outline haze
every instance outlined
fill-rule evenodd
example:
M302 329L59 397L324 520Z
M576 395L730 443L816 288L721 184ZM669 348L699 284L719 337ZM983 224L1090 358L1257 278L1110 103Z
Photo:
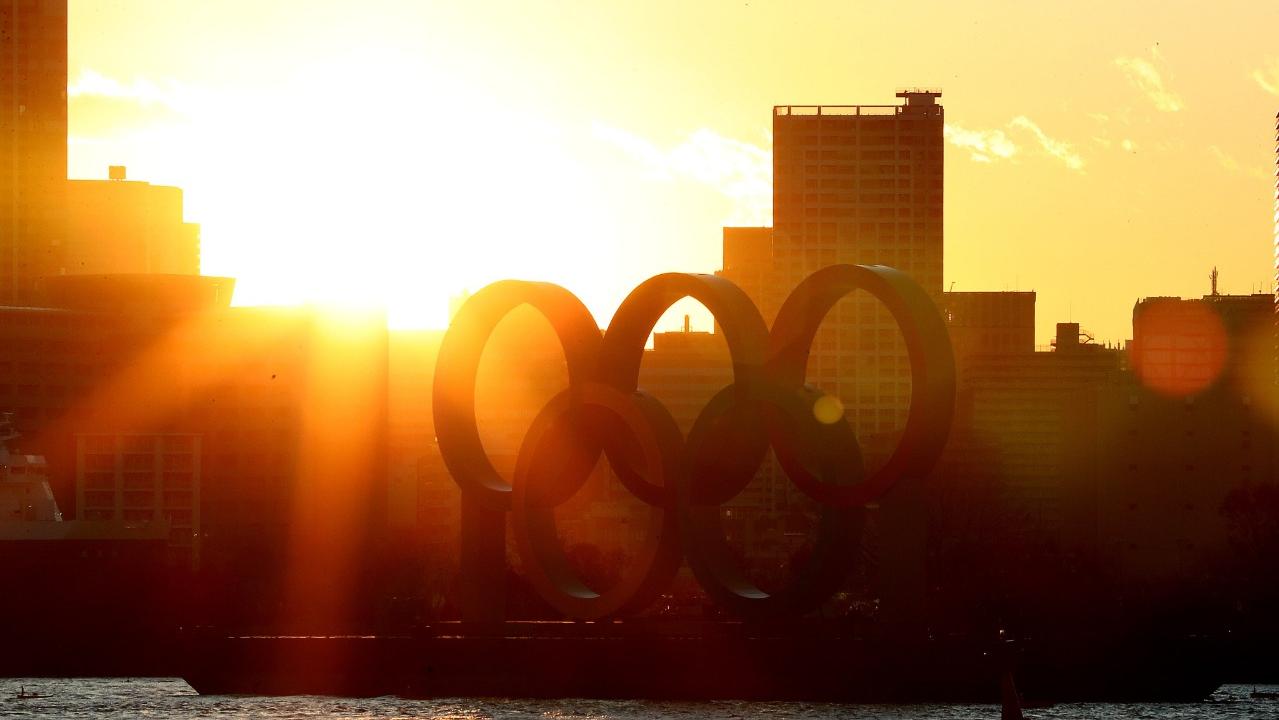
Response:
M1223 293L1268 292L1272 251L1273 117L1279 101L1278 5L1270 3L916 3L651 2L647 3L427 3L404 0L175 3L170 0L72 0L70 24L70 176L101 178L108 164L128 164L130 177L185 188L188 219L203 226L203 273L238 277L237 304L317 302L386 307L396 327L442 327L450 297L507 276L551 280L582 295L603 325L626 291L657 271L715 271L720 265L720 226L771 223L770 108L787 103L892 103L897 86L941 86L947 115L944 285L959 290L1037 290L1039 343L1047 343L1054 322L1074 319L1102 341L1129 337L1133 302L1141 295L1204 295L1211 267L1219 267Z

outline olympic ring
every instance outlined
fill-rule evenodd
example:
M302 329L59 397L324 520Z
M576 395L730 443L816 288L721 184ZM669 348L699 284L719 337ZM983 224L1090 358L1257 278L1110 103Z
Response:
M882 266L839 265L825 268L801 282L784 303L771 330L745 292L722 277L676 273L658 275L639 285L624 301L603 334L581 302L567 290L551 284L514 281L496 282L472 296L461 308L441 344L434 384L434 411L437 439L444 462L463 493L463 578L494 578L504 561L502 538L476 538L476 533L504 533L501 517L512 512L516 545L534 590L568 618L598 619L639 613L666 588L684 556L705 591L729 612L750 619L800 615L817 607L837 589L848 569L850 544L860 532L863 506L884 497L899 481L928 473L947 440L954 403L954 361L947 331L931 298L904 273ZM822 423L812 410L823 393L803 384L807 360L820 322L843 296L863 288L887 306L905 338L912 374L911 407L901 441L884 466L866 478L855 434L846 422ZM552 399L533 421L519 451L512 482L501 479L480 444L474 402L479 359L493 329L509 311L529 303L546 317L559 338L568 366L569 388ZM721 524L720 507L749 484L771 445L786 476L823 507L815 548L788 586L771 595L754 586L736 565ZM732 357L733 381L708 402L685 440L665 406L637 389L644 346L659 317L684 296L698 300L717 318ZM554 509L580 489L603 452L624 486L650 508L644 545L618 584L603 593L591 588L574 573L556 536ZM622 429L621 433L598 432L600 426Z
M437 439L445 465L464 494L495 510L509 511L511 487L498 473L485 453L479 435L475 413L475 388L480 358L489 337L500 321L515 308L527 303L545 316L554 329L564 351L571 385L575 386L594 376L601 338L601 333L590 313L576 296L555 284L520 281L500 281L487 286L470 297L459 311L441 343L433 385L433 409Z
M668 411L653 398L643 394L627 395L601 383L590 383L576 392L565 392L552 399L533 422L519 455L515 472L513 525L519 551L526 564L526 575L539 594L564 615L580 619L596 619L619 614L633 614L647 607L676 574L680 561L678 520L673 500L674 480L680 472L677 464L682 441L678 427ZM646 482L639 496L653 506L646 527L646 541L640 555L620 581L606 592L595 592L576 576L558 541L554 515L555 501L538 503L532 500L535 487L531 475L541 459L539 453L557 418L580 406L600 408L615 416L639 443L644 470L661 483Z

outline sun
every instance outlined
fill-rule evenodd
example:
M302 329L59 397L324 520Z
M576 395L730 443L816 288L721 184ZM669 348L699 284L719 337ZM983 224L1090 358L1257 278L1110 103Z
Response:
M540 117L502 106L472 89L469 103L458 103L459 88L441 94L428 71L404 58L361 52L315 68L273 94L238 96L234 108L256 108L252 114L231 111L224 102L202 104L186 136L201 138L200 147L182 149L190 162L188 198L199 198L198 206L188 204L188 218L202 225L204 273L237 277L236 305L312 303L386 311L391 327L442 327L447 324L450 299L504 277L553 280L580 285L592 277L590 261L598 261L605 224L601 213L581 204L592 195L590 174L562 153L563 131ZM359 92L334 95L333 87L360 87Z

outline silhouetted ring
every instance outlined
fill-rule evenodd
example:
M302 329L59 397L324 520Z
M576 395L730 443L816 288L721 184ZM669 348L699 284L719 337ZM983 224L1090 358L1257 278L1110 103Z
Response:
M835 266L811 275L787 298L770 333L758 310L738 287L719 277L683 274L662 274L643 283L626 298L603 337L590 314L576 297L554 284L509 281L492 284L468 300L442 342L435 379L434 414L440 453L463 494L493 514L513 510L517 541L538 594L568 616L589 619L639 611L660 592L678 565L681 533L691 566L706 590L730 612L752 619L807 612L835 591L845 573L863 515L860 506L880 497L902 479L920 476L934 464L946 440L954 404L954 358L942 319L930 297L902 272L879 266ZM885 466L866 480L856 439L847 421L822 423L812 411L820 392L804 385L806 366L820 322L839 299L861 287L886 304L901 329L908 348L913 382L910 412L902 440ZM521 448L512 486L498 475L480 442L475 415L475 385L480 357L495 326L514 308L527 302L548 318L566 355L570 386L538 414ZM799 488L825 505L814 550L782 591L770 595L751 583L736 562L721 525L720 505L744 488L756 472L771 442L786 473ZM700 413L685 447L673 420L661 403L635 391L647 339L659 317L681 297L697 298L716 317L732 356L733 380ZM616 586L600 594L585 585L572 570L555 534L554 508L581 488L604 450L627 489L652 507L641 557ZM503 523L464 513L464 532L502 532ZM488 549L468 556L464 537L464 557L483 558L483 575L489 578L502 557Z
M484 449L477 429L475 401L476 376L482 352L497 324L515 308L527 303L547 318L557 336L566 358L570 387L595 377L601 333L589 311L575 295L555 284L520 281L501 281L487 286L470 297L460 308L440 346L433 387L433 411L436 436L442 458L454 480L463 491L494 510L509 511L511 485L499 475ZM593 467L593 460L585 465Z
M825 426L811 412L812 402L819 393L811 389L788 390L776 385L761 385L744 394L728 386L712 398L688 435L685 456L685 480L680 487L679 509L687 559L700 584L716 602L741 618L760 620L801 614L816 608L839 587L849 568L863 518L861 507L823 507L814 549L784 588L770 594L752 583L740 567L722 527L721 506L735 487L716 487L711 492L699 491L709 476L703 467L703 456L722 456L725 450L714 438L714 425L724 417L730 417L744 405L768 405L769 411L785 418L797 435L830 432L833 442L803 443L805 459L813 464L812 471L831 487L860 480L863 466L854 433L844 422ZM758 407L743 411L758 416Z
M904 432L888 462L862 483L843 487L825 487L814 482L793 460L799 456L789 448L785 434L770 426L770 434L780 462L790 478L807 494L828 505L852 507L879 499L902 479L921 476L934 466L947 440L953 413L955 380L953 353L946 328L933 300L906 273L885 266L835 265L815 272L799 284L780 308L770 335L769 376L784 387L802 386L813 339L823 318L840 299L861 288L885 304L901 330L908 351L912 383L910 408Z
M623 391L634 390L637 386L644 349L657 321L678 300L689 296L704 305L718 322L731 356L735 383L751 383L761 381L770 340L768 328L759 310L740 288L728 280L712 275L685 273L665 273L653 277L640 284L625 298L614 315L605 333L601 348L601 380Z
M680 473L678 463L682 453L682 439L676 423L661 403L641 393L626 394L600 383L591 382L555 396L532 423L519 452L513 486L513 525L517 547L524 564L526 577L541 597L568 617L588 620L634 613L645 608L666 588L681 563L677 513L674 506L675 480ZM540 459L543 443L566 426L556 421L580 407L609 414L637 444L643 470L635 474L644 476L642 487L628 486L640 499L651 498L642 548L615 586L603 591L592 589L576 574L558 539L553 504L537 498L535 467ZM601 438L605 448L615 448L623 436L610 433Z
M747 388L764 382L764 369L769 339L767 326L760 312L744 291L728 280L712 275L685 273L665 273L653 277L640 284L623 300L607 328L601 346L600 378L623 392L637 389L644 349L656 323L671 306L682 298L688 297L702 303L717 321L730 353L734 387ZM758 431L749 446L738 447L742 460L736 466L742 483L748 482L767 451L767 438ZM613 453L609 453L614 469L625 482L630 472L624 459Z

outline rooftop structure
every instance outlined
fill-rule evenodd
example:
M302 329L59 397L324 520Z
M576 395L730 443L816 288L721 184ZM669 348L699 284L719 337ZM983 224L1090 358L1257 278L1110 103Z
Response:
M126 179L126 169L122 166L111 166L108 180L70 180L67 189L67 235L65 272L71 274L145 273L198 275L200 271L199 225L185 222L182 189Z

